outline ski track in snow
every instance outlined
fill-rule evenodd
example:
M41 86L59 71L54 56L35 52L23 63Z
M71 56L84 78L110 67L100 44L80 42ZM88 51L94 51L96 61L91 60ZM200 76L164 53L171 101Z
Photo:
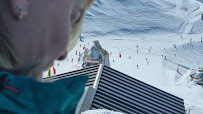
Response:
M181 24L180 30L181 34L190 34L191 31L193 27L195 22L198 20L200 20L201 16L201 15L203 12L203 7L202 3L198 1L194 1L196 6L196 8L191 12L187 12L188 8L187 10L187 6L184 6L184 0L176 0L176 10L180 12L179 13L185 17L185 21ZM188 13L185 13L186 12Z

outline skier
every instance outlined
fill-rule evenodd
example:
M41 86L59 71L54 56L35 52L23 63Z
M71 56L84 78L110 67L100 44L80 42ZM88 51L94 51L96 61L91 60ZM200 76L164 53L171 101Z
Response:
M174 48L176 48L176 45L174 43Z
M202 20L203 22L203 13L201 18Z
M137 52L138 54L138 49Z
M73 59L72 57L72 61L73 63Z
M163 59L163 54L162 57Z
M59 62L57 66L59 67Z
M201 44L202 42L202 36L201 38Z
M121 52L119 52L119 56L121 59Z
M81 49L81 45L80 43L80 47Z
M179 68L178 66L177 71L179 74Z
M113 64L115 62L113 59Z
M175 56L176 58L176 53Z
M137 64L137 69L139 69L139 66Z
M129 60L131 57L130 55Z
M77 49L76 51L76 56L77 54Z
M166 61L166 57L165 55L165 59Z
M88 45L89 47L89 43L88 41Z
M147 57L146 60L147 62Z
M47 77L50 77L51 75L51 70L49 66Z
M190 40L190 43L192 43L192 37Z
M139 48L137 44L136 48Z
M53 65L53 70L54 74L56 74L56 70Z
M81 56L81 53L79 51L79 56Z

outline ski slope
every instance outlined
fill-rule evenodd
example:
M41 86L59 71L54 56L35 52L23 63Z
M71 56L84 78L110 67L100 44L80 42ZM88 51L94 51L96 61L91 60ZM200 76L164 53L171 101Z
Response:
M203 55L203 43L201 43L201 37L203 37L203 23L200 19L203 12L203 5L201 0L197 1L198 0L97 0L88 12L85 21L83 28L82 35L84 38L83 42L78 41L75 47L68 55L67 59L60 61L56 61L54 65L57 74L63 73L79 69L81 69L82 61L78 62L79 52L84 52L83 47L90 48L93 44L93 40L99 40L102 47L110 53L112 53L109 58L111 67L144 82L170 93L184 99L186 110L190 110L191 114L203 114L203 88L189 81L189 75L192 69L195 69L199 67L203 67L203 63L202 59ZM43 76L45 77L48 71L45 71ZM122 57L119 57L119 52L121 53ZM179 67L179 73L176 71ZM75 54L77 49L77 55Z

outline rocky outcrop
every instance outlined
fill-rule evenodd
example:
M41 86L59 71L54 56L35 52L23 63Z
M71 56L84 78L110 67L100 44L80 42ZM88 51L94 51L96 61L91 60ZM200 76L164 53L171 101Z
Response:
M89 49L85 50L83 58L83 62L82 66L85 67L93 65L102 64L106 65L106 66L110 67L109 57L109 53L104 49L102 48L98 40L96 40L95 42L94 40L94 45Z

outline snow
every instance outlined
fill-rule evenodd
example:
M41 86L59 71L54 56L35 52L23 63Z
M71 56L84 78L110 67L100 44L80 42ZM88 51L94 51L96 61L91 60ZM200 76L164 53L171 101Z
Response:
M89 110L82 113L80 114L122 114L124 113L118 112L116 112L108 110L102 109L98 109L100 110Z
M78 62L78 55L76 55L76 50L81 53L85 50L82 49L84 45L89 48L93 45L93 41L99 40L102 47L110 53L110 61L111 67L137 79L163 90L181 98L184 99L185 109L192 114L199 114L203 113L203 88L190 80L190 73L194 72L199 67L203 67L203 63L202 59L203 55L203 43L201 43L201 37L203 37L203 21L200 19L203 12L203 7L202 0L128 0L97 0L91 9L88 11L83 28L82 35L84 38L84 42L78 42L73 50L68 55L67 59L63 61L56 61L54 65L56 69L57 74L63 73L79 69L81 69L82 61ZM122 58L119 57L119 52L121 52ZM45 72L44 77L46 76L47 72ZM73 62L70 61L73 57ZM179 72L176 71L179 67ZM176 48L173 47L175 43ZM139 70L137 67L138 64Z

